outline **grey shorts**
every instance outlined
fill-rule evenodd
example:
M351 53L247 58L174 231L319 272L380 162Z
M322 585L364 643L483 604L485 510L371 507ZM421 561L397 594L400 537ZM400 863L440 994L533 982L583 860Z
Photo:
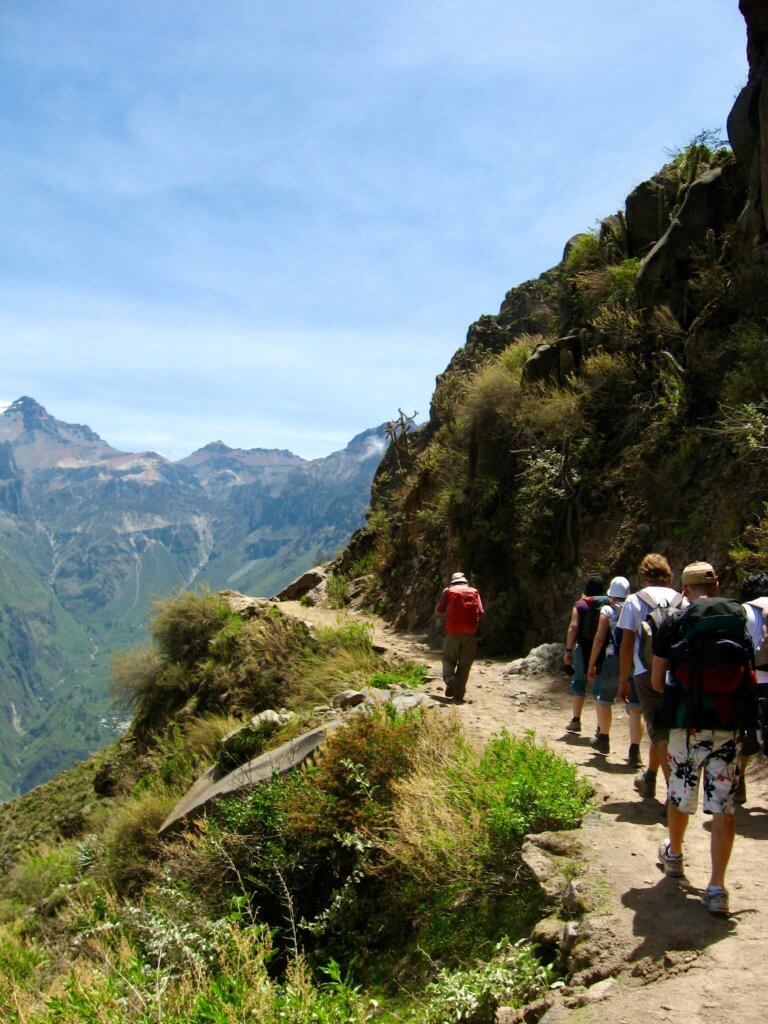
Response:
M669 729L659 728L655 725L656 713L662 709L664 700L663 695L654 690L651 685L651 672L646 672L633 677L641 710L648 734L652 743L668 742L669 738Z

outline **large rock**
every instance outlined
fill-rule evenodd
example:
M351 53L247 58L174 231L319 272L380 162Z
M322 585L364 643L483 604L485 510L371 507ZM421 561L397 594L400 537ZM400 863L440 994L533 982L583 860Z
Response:
M748 178L748 196L742 222L749 234L763 241L768 235L768 4L763 0L740 0L739 6L747 25L747 54L750 68L748 84L738 95L728 120L728 134L735 154Z
M625 211L628 247L630 256L637 257L645 256L667 229L669 222L669 212L674 204L674 185L668 178L658 176L641 183L626 198Z
M195 814L199 814L215 800L223 796L239 793L271 778L276 774L283 774L303 764L321 744L330 730L341 724L339 720L334 720L278 747L229 772L217 765L212 767L197 781L177 804L163 823L159 831L159 836L168 836L181 827L186 819Z
M686 292L692 259L696 253L706 251L710 231L719 237L728 223L736 219L743 205L744 193L737 168L733 164L708 170L688 188L682 206L666 232L643 261L637 280L637 289L642 301L650 307L665 303L669 304L683 322L686 318Z
M303 573L276 595L275 600L282 601L294 601L299 600L326 580L328 575L327 566L321 564Z
M506 675L551 675L560 673L562 670L565 645L558 643L547 643L534 648L525 657L517 659L511 662L506 670Z
M219 592L219 596L224 599L229 606L231 610L244 619L254 618L263 614L266 609L270 607L271 602L264 598L257 598L246 595L234 590L227 589Z

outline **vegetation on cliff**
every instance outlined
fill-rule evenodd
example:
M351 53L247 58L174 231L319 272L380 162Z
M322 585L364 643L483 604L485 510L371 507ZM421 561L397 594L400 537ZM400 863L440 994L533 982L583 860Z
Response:
M577 827L589 803L590 789L567 763L529 737L494 736L481 752L469 746L451 712L417 709L398 714L390 704L353 717L331 733L312 764L214 804L170 839L160 840L157 830L178 798L221 752L221 739L254 710L285 704L295 716L277 732L259 734L243 757L250 757L317 723L317 703L352 685L420 679L412 665L381 663L364 623L341 619L336 628L312 632L267 602L250 607L244 619L217 595L184 593L159 605L152 623L153 646L122 657L117 664L117 691L132 700L136 715L131 731L119 744L77 769L0 809L5 875L0 891L0 1018L16 1022L191 1022L198 1024L241 1021L343 1022L382 1019L491 1021L499 996L518 1006L546 991L555 977L522 939L536 918L541 897L520 857L526 833Z
M674 565L697 556L715 560L728 583L744 568L768 565L765 470L768 418L768 252L745 235L738 217L746 198L746 185L732 156L705 132L628 198L626 211L605 219L595 231L570 240L559 267L509 293L497 318L484 317L469 330L468 340L437 383L429 424L390 453L375 482L373 509L348 558L366 554L374 568L373 597L399 624L425 625L447 574L460 565L488 597L485 641L487 650L516 650L556 634L585 570L631 574L647 547L667 552Z

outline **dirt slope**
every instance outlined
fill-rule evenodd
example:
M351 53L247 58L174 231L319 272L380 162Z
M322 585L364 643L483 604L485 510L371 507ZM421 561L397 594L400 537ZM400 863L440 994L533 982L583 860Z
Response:
M768 980L768 765L763 758L753 761L748 774L748 802L737 814L737 840L729 871L732 914L726 921L711 917L697 900L709 877L709 831L700 811L690 823L686 847L686 879L666 879L655 861L658 844L666 836L660 803L640 802L632 786L634 775L624 762L629 741L626 715L618 709L612 733L612 752L607 758L594 754L588 742L595 725L594 705L587 703L583 718L585 732L580 738L566 735L563 728L570 715L566 678L507 676L508 662L497 660L476 661L467 691L467 703L458 709L468 734L481 742L503 727L516 734L528 729L576 764L595 786L599 811L584 824L584 846L589 852L588 882L594 904L595 942L604 944L604 958L596 977L613 976L618 982L605 1001L573 1010L555 1007L546 1018L547 1023L560 1020L625 1024L672 1021L678 1024L746 1024L763 1019ZM441 696L439 651L432 650L422 637L395 633L380 621L369 617L375 628L374 640L399 655L431 666L436 677L426 690ZM281 606L288 613L319 623L334 622L338 613L286 603Z

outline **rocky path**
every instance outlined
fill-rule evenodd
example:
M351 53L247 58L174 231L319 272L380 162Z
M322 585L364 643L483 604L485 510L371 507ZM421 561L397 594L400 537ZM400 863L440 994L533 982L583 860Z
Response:
M705 817L700 811L690 822L686 846L686 878L666 879L656 861L657 844L666 836L661 803L640 801L633 788L634 773L627 768L628 725L625 713L617 708L611 737L612 751L607 757L594 754L588 740L596 725L594 705L586 704L581 738L565 734L564 726L570 715L566 676L509 676L509 662L485 659L475 662L467 691L467 702L457 709L470 736L481 742L503 727L517 734L529 729L576 765L595 787L598 812L590 817L583 828L596 943L604 945L604 961L598 975L616 978L603 1001L576 1009L553 1008L544 1020L638 1024L672 1021L690 1024L750 1024L764 1019L768 982L768 765L762 757L753 761L747 776L748 796L746 807L737 811L737 839L729 871L732 916L724 921L710 916L697 900L708 879L709 834ZM395 633L373 618L375 642L396 655L429 665L435 677L425 689L438 699L442 694L439 652L430 648L422 637ZM334 623L336 612L284 603L283 610L314 622Z

